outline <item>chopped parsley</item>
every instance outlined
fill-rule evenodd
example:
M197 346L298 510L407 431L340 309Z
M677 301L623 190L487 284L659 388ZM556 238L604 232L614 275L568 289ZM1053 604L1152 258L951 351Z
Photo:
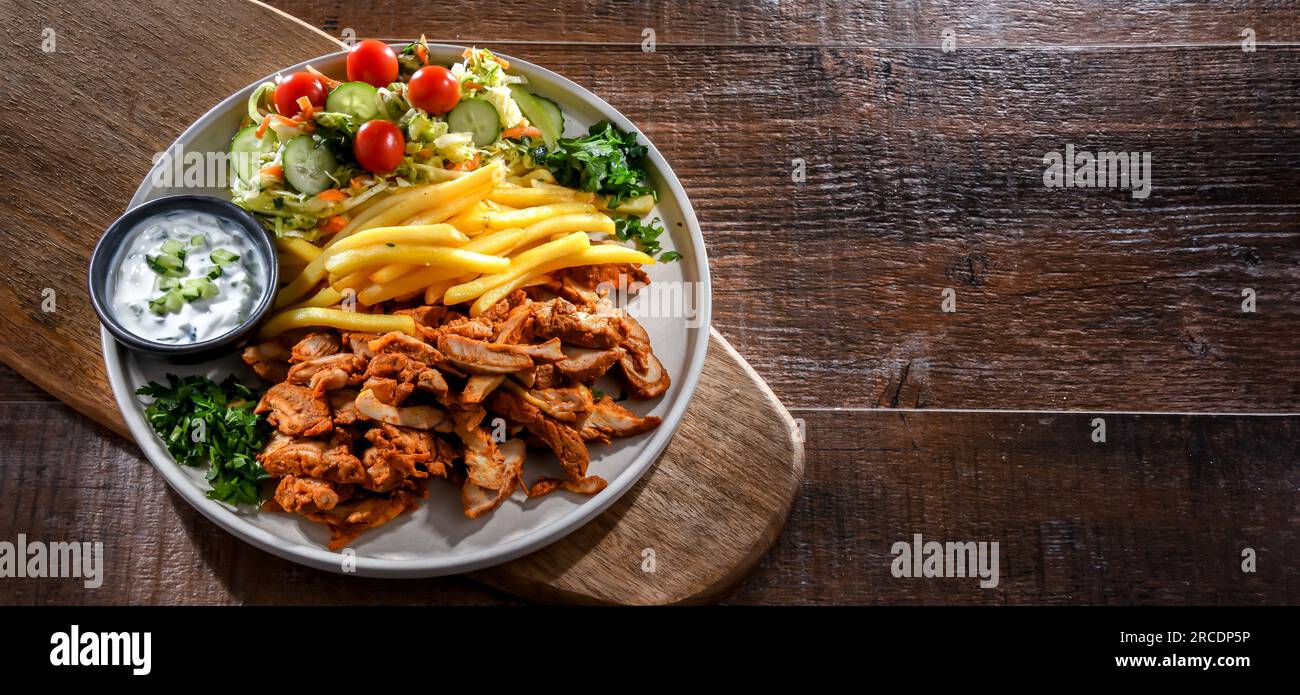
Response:
M173 374L167 374L168 385L151 382L136 391L136 395L154 397L154 402L145 409L145 417L177 462L187 466L210 466L206 477L212 487L207 497L224 502L257 504L261 499L260 483L268 477L256 457L266 440L269 429L264 417L253 412L258 396L232 375L219 384L203 376L189 376L182 379Z
M555 150L548 150L545 145L534 145L531 154L536 163L547 167L561 185L611 196L608 204L612 209L626 199L655 193L643 164L647 147L638 143L636 133L624 133L606 120L591 126L586 137L558 139Z
M661 252L662 248L659 238L665 231L659 218L646 223L639 218L632 216L615 218L615 237L621 241L634 241L638 249L653 258ZM662 252L657 259L661 262L672 262L680 259L682 255L674 251Z

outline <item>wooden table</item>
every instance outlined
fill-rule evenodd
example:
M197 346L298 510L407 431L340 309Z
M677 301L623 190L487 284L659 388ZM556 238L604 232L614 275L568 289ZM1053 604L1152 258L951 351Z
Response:
M453 23L402 2L368 9L342 0L283 0L274 5L330 33L396 39L423 32L431 39L491 46L558 71L603 96L642 128L674 166L700 215L713 268L715 324L805 424L808 476L784 535L770 555L727 601L742 603L1288 603L1300 597L1300 383L1300 10L1256 0L1226 11L1211 3L1038 2L860 3L570 3L553 8L517 1L471 3ZM133 445L82 418L5 368L0 371L0 538L105 539L109 563L103 588L86 592L77 581L0 580L0 600L9 603L498 603L512 599L459 578L403 582L343 578L301 568L252 549L216 528L167 489ZM919 533L927 540L999 542L1001 583L981 590L973 580L894 578L890 547ZM1144 200L1120 189L1046 189L1044 156L1068 145L1078 150L1151 152L1152 191ZM32 40L50 18L6 21L10 41ZM1241 571L1246 548L1255 552L1256 572ZM1243 290L1253 290L1254 312L1243 311Z

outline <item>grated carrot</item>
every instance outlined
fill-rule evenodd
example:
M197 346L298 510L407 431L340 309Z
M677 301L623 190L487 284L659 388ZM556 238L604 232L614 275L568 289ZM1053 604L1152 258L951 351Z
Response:
M318 225L323 233L331 234L336 233L344 228L348 223L348 218L343 215L335 215Z
M328 189L317 194L317 197L321 200L328 202L338 202L344 200L348 195L339 189L334 188L332 189Z
M265 116L255 132L256 137L260 139L264 136L271 122L271 113Z
M535 127L530 125L522 125L502 131L501 137L507 139L521 139L524 137L541 137L541 131Z
M278 179L283 177L283 166L276 164L263 167L259 170L259 174L270 176Z

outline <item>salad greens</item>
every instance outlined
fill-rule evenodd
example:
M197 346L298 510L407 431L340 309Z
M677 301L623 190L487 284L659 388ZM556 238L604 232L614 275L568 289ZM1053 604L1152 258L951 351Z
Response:
M414 185L434 183L452 178L447 170L474 170L489 160L500 159L514 172L545 166L561 185L599 194L607 208L623 214L648 212L657 198L644 161L647 151L635 132L624 132L607 121L592 126L584 137L563 138L564 116L557 104L530 91L525 77L509 72L509 62L486 49L470 48L447 70L430 63L428 46L423 37L396 52L397 70L372 82L339 82L314 71L289 76L321 87L316 96L294 99L298 92L277 95L277 83L266 82L255 89L248 100L246 125L232 138L232 201L259 216L277 236L299 236L311 241L338 230L348 223L349 211L383 192ZM400 143L400 162L390 170L399 153L390 149L382 171L366 171L363 125L379 120L397 127L393 135ZM658 253L662 226L634 219L622 222L620 239L633 240L645 251ZM445 75L450 112L433 114L415 104L437 109L417 87L422 85L430 69ZM674 260L679 256L666 252L660 260ZM396 81L382 85L394 73Z
M647 151L646 146L638 144L636 133L624 133L606 120L591 126L586 137L574 138L560 138L554 151L541 146L533 148L533 160L549 168L559 184L610 196L609 205L615 207L626 199L643 195L655 195L642 161Z
M182 379L168 373L166 386L152 381L136 391L137 395L153 397L155 401L146 408L145 417L177 462L189 466L209 465L207 478L212 488L208 493L209 498L230 503L257 503L261 500L260 482L268 477L256 457L266 440L269 430L264 418L252 412L259 396L231 375L219 384L203 376L189 376Z
M621 241L634 241L638 249L653 258L663 250L659 238L665 232L660 219L656 218L648 223L637 217L631 216L615 218L615 237ZM682 255L674 251L669 251L661 253L657 260L661 262L669 262L679 260Z

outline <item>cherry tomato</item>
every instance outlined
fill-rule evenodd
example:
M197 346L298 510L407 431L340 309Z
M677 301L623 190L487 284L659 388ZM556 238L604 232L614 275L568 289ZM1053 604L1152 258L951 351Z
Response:
M391 122L379 118L363 124L356 134L353 151L358 163L367 170L373 173L387 173L396 169L404 159L405 139L399 128Z
M422 67L412 75L408 85L408 97L411 104L432 114L439 115L449 112L456 106L460 99L460 84L449 69L438 65Z
M350 50L347 59L347 74L349 80L366 82L376 87L384 87L396 80L398 75L398 61L395 53L389 46L378 40L368 39L355 44Z
M308 72L295 72L280 82L275 90L274 99L278 112L285 117L293 117L302 110L296 101L305 95L314 107L321 107L325 104L326 92L323 85L317 77Z

